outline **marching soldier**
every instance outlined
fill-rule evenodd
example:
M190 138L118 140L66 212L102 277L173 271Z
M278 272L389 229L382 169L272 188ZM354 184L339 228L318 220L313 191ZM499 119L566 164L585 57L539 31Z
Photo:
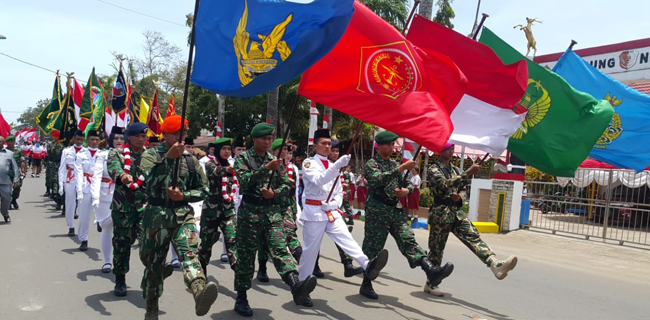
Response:
M297 233L296 217L298 213L296 198L296 188L298 179L296 179L298 172L290 162L284 164L284 160L290 152L289 146L285 145L281 153L279 149L282 144L283 139L276 139L272 144L271 148L276 158L283 159L283 165L279 168L279 173L288 177L290 189L287 196L283 197L279 200L282 208L283 228L285 235L286 245L294 259L299 263L302 250ZM261 248L258 252L258 258L259 266L257 279L262 282L269 282L266 265L268 258L264 251Z
M61 161L62 154L64 147L60 142L56 141L52 143L48 151L48 160L46 166L46 179L50 179L51 183L50 198L55 201L56 205L56 210L61 210L63 203L63 199L59 193L58 174L59 165ZM64 211L61 215L65 215Z
M91 184L94 173L95 161L100 141L99 133L95 130L88 130L86 141L88 147L76 154L75 166L75 175L77 198L80 202L78 205L79 218L78 237L81 242L80 251L87 251L89 226L92 209Z
M399 203L399 199L413 192L413 187L409 180L405 185L400 185L403 179L404 171L414 169L415 162L410 160L398 166L396 162L390 159L398 135L385 131L378 134L375 138L377 145L377 154L367 162L364 168L364 173L368 183L368 196L365 206L366 210L365 233L363 244L363 251L370 257L374 257L384 248L388 235L391 234L397 243L399 250L407 259L411 268L419 266L423 269L430 283L437 285L453 271L453 265L449 262L443 267L434 264L430 261L425 252L417 243L412 229ZM365 277L359 293L371 299L379 299L372 286L371 279Z
M104 258L104 263L101 269L102 273L110 273L112 268L111 260L113 249L112 240L113 242L114 227L111 215L111 204L113 200L115 185L114 181L110 176L107 164L108 158L110 151L117 148L121 148L125 140L124 135L125 131L123 127L113 126L110 134L107 140L108 148L101 151L96 155L94 173L91 186L92 206L95 212L98 229L101 234L100 240L101 248Z
M440 155L440 159L430 166L429 171L432 178L429 187L434 198L434 203L429 211L429 223L431 227L429 235L429 258L434 266L440 266L450 231L473 252L484 263L489 267L497 279L501 280L505 278L510 270L514 269L517 263L517 257L512 255L504 261L498 260L490 248L481 238L477 230L461 208L466 198L465 189L471 182L469 177L476 173L480 170L480 165L474 164L464 173L450 162L453 156L454 144L447 143ZM438 289L437 285L427 282L424 287L424 291L436 296L444 296L444 292Z
M7 149L13 152L14 159L17 165L20 169L20 176L13 189L12 194L11 204L15 209L19 209L19 206L16 201L20 195L22 184L27 172L26 164L26 160L23 155L22 150L15 148L15 138L12 134L6 138ZM50 191L48 188L48 192Z
M80 130L76 130L72 139L73 145L62 150L62 153L58 173L58 191L60 196L65 195L65 204L64 206L66 222L69 229L68 236L75 236L74 224L74 220L76 217L77 201L82 201L81 197L83 196L82 190L77 190L77 182L75 178L76 174L75 165L77 154L86 149L82 146L84 139L84 133Z
M148 149L142 157L141 168L145 178L145 191L148 203L144 210L142 222L143 230L142 243L140 249L140 258L145 267L141 285L147 305L145 319L158 319L158 300L163 292L164 268L166 256L171 242L180 258L186 286L191 289L195 302L195 312L197 316L204 316L218 296L218 286L213 282L206 282L205 274L198 260L198 236L196 232L193 210L189 203L204 200L208 194L207 188L208 182L196 158L184 150L183 139L189 124L187 120L181 125L181 116L175 115L166 118L161 127L165 141L155 149ZM172 186L176 160L180 162L177 186Z
M231 266L234 270L237 260L234 248L236 233L236 219L234 207L234 199L238 182L233 168L230 164L228 160L231 154L231 138L221 138L210 144L213 149L214 157L208 161L204 162L206 173L209 183L209 197L204 201L203 212L201 216L201 230L200 235L201 243L199 247L199 260L204 271L209 264L212 253L212 247L219 239L220 234L219 228L224 235L227 254Z
M129 126L125 133L127 144L109 151L107 161L107 167L110 178L114 181L115 186L111 208L111 216L113 223L113 273L116 277L114 292L115 296L126 296L127 292L125 277L130 268L130 262L131 246L135 241L146 202L146 197L143 184L144 178L141 167L142 156L145 151L144 145L147 140L148 127L145 123L136 122Z
M342 217L339 209L342 203L343 193L341 182L335 181L340 175L340 170L349 164L350 155L345 155L332 164L327 158L331 150L331 140L329 131L325 129L315 130L314 137L314 147L316 154L303 162L303 180L305 188L303 194L305 204L300 217L303 227L303 255L300 262L301 275L312 273L324 234L328 234L330 238L361 265L365 272L364 277L371 280L375 280L387 262L388 251L383 249L371 259L363 253L362 249L352 237ZM312 302L309 298L303 305L312 306ZM334 190L330 199L330 192L334 185Z
M242 202L238 212L236 237L237 249L239 259L235 273L235 289L237 293L235 311L243 316L252 316L253 312L249 305L246 292L251 288L251 282L254 272L254 262L259 239L265 242L264 248L273 260L276 269L284 281L291 289L294 302L298 305L302 305L308 299L308 295L316 287L316 278L309 273L301 282L292 258L286 246L283 229L282 208L279 201L282 197L287 197L289 192L288 177L278 172L282 164L282 159L275 159L268 151L272 143L275 126L265 123L261 123L254 126L251 133L254 143L254 147L238 155L235 162L235 170L240 183ZM273 171L275 172L270 188L267 187Z

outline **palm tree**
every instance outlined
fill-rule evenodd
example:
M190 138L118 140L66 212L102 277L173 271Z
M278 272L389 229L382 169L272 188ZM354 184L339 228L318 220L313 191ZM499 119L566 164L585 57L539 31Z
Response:
M402 30L407 19L409 11L407 7L408 0L360 0L364 4L379 16L386 21L397 28L398 30Z
M355 157L355 172L359 172L359 169L364 165L364 156L363 151L367 149L368 146L371 146L374 139L374 134L375 126L368 123L364 123L359 136L353 148L353 153ZM335 139L339 141L345 141L352 140L360 124L360 120L356 118L341 114L343 115L337 116L337 121L332 130ZM342 153L348 150L341 150Z

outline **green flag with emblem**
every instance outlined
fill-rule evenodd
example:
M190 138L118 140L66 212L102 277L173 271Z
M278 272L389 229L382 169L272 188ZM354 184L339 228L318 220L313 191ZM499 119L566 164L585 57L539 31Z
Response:
M95 68L93 68L86 87L84 93L80 108L80 118L89 120L86 128L81 128L86 133L91 130L95 130L99 133L104 132L104 115L107 104L102 85L95 73Z
M61 107L62 102L63 98L60 81L60 77L57 72L55 80L51 101L36 118L36 123L39 128L46 134L50 134L52 129L52 125Z
M517 108L527 112L518 130L509 139L508 148L514 155L528 164L550 175L566 177L573 177L576 169L587 158L595 143L607 127L615 111L607 100L598 100L586 93L577 91L558 75L528 59L527 61L529 77L527 90ZM487 28L483 28L480 41L492 48L506 65L526 58Z

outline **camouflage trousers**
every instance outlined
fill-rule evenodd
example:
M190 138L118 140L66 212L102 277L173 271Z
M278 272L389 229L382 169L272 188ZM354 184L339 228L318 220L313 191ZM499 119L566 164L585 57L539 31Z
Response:
M375 258L384 248L389 233L394 238L400 251L407 259L411 268L419 266L421 259L426 256L425 252L418 244L415 239L414 233L407 218L403 213L402 209L383 205L371 204L367 202L366 208L364 238L362 248L363 252L371 259Z
M282 213L283 223L283 227L286 245L292 255L301 245L299 239L297 235L297 227L295 213L297 210L295 207L289 206L286 211ZM258 259L260 264L266 263L268 261L268 257L266 253L263 249L265 245L263 241L258 241L259 248L258 249ZM293 206L297 205L294 202Z
M46 189L51 191L55 189L55 188L58 189L58 167L53 167L49 165L46 168L46 173L45 171L46 176L45 183Z
M113 273L116 275L123 275L129 272L130 264L131 247L137 236L140 226L141 214L137 212L120 212L113 210L111 213L111 217L113 221L113 237L112 241L113 247Z
M466 218L464 211L445 209L447 210L430 210L428 222L430 226L429 238L428 242L429 250L428 257L436 267L441 265L445 247L448 239L450 231L475 254L482 261L487 264L487 259L494 254L490 248L480 237L479 233L470 220Z
M239 259L235 273L235 291L247 290L251 288L251 280L254 274L254 265L255 255L258 249L262 252L269 254L274 263L276 270L285 281L288 274L297 270L292 256L287 248L285 234L283 227L283 219L280 206L257 206L242 202L237 213L237 223L236 234L237 252Z
M212 254L212 246L219 240L221 232L223 232L227 253L231 267L234 270L238 260L235 248L236 232L236 218L234 208L226 209L221 206L217 209L211 209L204 206L201 216L200 225L200 238L201 242L199 246L199 259L202 263L209 264Z
M173 244L181 263L185 284L189 289L192 282L197 279L201 279L205 280L205 276L198 259L198 251L199 237L196 233L196 228L193 215L187 214L183 223L173 228L145 228L143 232L142 243L140 249L140 258L145 268L141 286L145 300L161 297L163 293L163 270L166 260L166 256L169 250L170 242Z

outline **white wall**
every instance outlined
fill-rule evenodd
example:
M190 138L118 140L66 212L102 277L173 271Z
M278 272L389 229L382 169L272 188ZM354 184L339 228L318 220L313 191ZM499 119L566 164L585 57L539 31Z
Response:
M468 217L471 221L477 221L478 213L479 190L482 189L492 190L492 179L472 179L471 188L471 197L469 202Z

